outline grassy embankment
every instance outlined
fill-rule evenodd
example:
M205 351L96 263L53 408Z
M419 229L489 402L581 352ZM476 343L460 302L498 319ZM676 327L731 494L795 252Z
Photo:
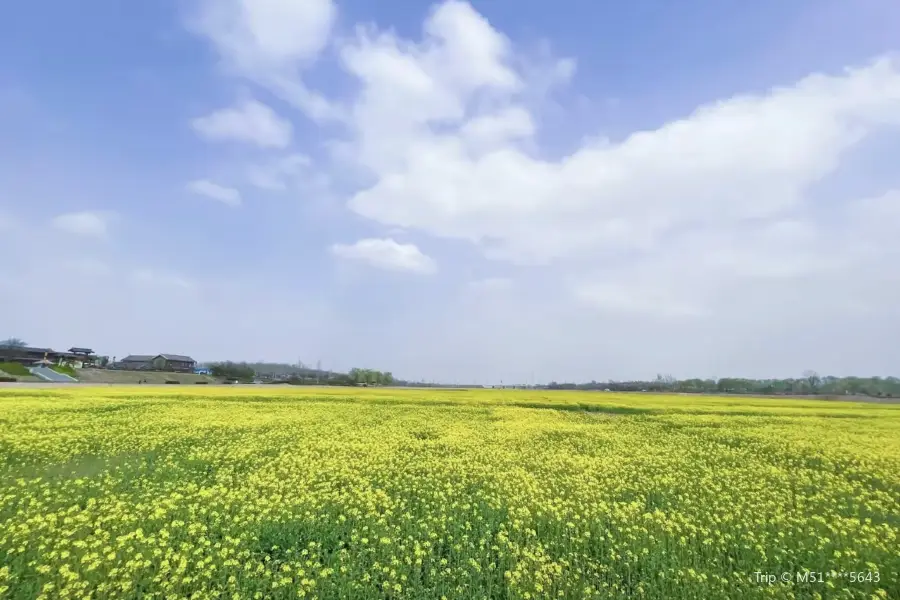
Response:
M14 377L23 376L31 376L31 374L25 366L14 362L0 362L0 371Z
M58 373L66 375L73 378L77 379L78 377L76 370L72 367L68 366L55 365L50 367L53 370Z

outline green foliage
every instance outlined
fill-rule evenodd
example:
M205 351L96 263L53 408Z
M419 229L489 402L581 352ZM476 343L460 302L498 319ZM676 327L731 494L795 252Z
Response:
M318 385L341 386L356 386L363 385L367 386L390 385L395 381L391 373L368 369L353 368L349 373L340 373L310 370L306 373L295 375L286 380L274 381L270 383L280 383L284 381L293 385Z
M58 373L64 374L74 378L77 378L76 372L74 368L70 366L66 365L56 365L49 367Z
M606 390L617 392L633 392L637 391L683 393L773 395L817 395L832 396L861 395L875 397L900 397L900 378L894 377L822 377L812 371L807 371L802 378L774 379L754 379L726 377L717 379L694 379L678 380L670 376L659 376L654 381L595 382L577 384L553 382L546 387L550 389Z
M9 375L16 376L30 376L31 374L29 370L22 364L13 362L0 363L0 371L2 371Z
M390 385L394 383L393 375L389 372L383 372L371 369L353 368L348 374L349 379L358 385L365 385L369 386L382 385Z
M231 380L246 381L254 380L255 373L251 366L244 364L227 361L219 363L213 363L209 365L211 372L214 376Z

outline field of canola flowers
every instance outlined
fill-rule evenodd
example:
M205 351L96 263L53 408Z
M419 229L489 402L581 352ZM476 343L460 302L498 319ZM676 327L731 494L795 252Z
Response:
M0 598L334 598L510 599L575 598L900 598L900 406L780 400L561 392L271 388L261 387L0 389Z

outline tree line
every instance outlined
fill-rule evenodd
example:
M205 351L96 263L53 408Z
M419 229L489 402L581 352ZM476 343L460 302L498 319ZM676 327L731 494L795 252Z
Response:
M347 373L329 372L313 372L308 374L294 375L286 379L282 379L279 383L287 383L295 385L318 385L322 384L336 386L366 386L395 385L396 382L391 372L382 372L374 369L354 368Z
M373 369L357 368L353 368L347 374L350 380L357 385L390 385L394 384L394 378L391 372L383 372Z
M659 375L653 380L618 381L575 383L552 382L548 385L524 386L544 389L605 390L619 392L658 392L712 394L785 395L851 395L893 398L900 397L900 377L849 377L821 376L814 371L807 371L800 378L760 379L725 377L713 379L696 378L679 380L670 375ZM384 372L373 369L355 368L346 373L319 370L300 365L224 361L206 364L214 377L243 382L251 382L260 375L278 377L279 381L299 385L314 385L319 384L357 386L361 385L372 386L381 385L443 387L479 387L403 381L395 379L391 372ZM0 348L18 348L27 346L25 341L15 337L0 340Z
M392 385L395 381L391 372L384 372L372 369L354 368L347 373L341 373L311 369L304 367L283 368L288 365L276 365L279 369L272 369L272 365L265 363L253 363L225 361L206 364L213 376L229 380L235 380L241 382L251 382L260 376L271 375L279 376L272 382L285 383L297 385L314 385L319 384L352 386L363 385L369 386L382 385Z
M228 361L206 364L213 376L222 378L228 380L236 380L242 382L252 381L256 376L256 372L251 366L246 363L240 363Z
M638 391L682 393L771 395L855 395L877 397L900 397L900 377L849 377L821 376L812 371L807 371L802 377L779 379L756 379L727 377L715 379L689 379L679 380L669 375L658 375L655 380L643 381L567 383L552 382L545 387L549 389L606 390L618 392L634 392Z

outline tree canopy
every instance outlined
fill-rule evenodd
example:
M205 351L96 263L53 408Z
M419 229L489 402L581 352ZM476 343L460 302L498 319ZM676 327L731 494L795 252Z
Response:
M643 381L572 383L561 383L553 382L546 387L550 389L566 389L692 393L770 395L862 395L876 397L900 397L900 377L847 377L821 376L813 371L806 371L801 378L771 379L757 379L726 377L715 379L692 379L678 380L671 376L658 375L655 380Z
M246 381L253 380L255 376L253 368L245 364L236 363L229 361L216 363L208 365L212 374L217 377L220 377L231 380Z
M394 383L394 379L391 372L382 372L377 370L360 368L354 368L349 371L348 376L351 381L358 385L390 385Z

